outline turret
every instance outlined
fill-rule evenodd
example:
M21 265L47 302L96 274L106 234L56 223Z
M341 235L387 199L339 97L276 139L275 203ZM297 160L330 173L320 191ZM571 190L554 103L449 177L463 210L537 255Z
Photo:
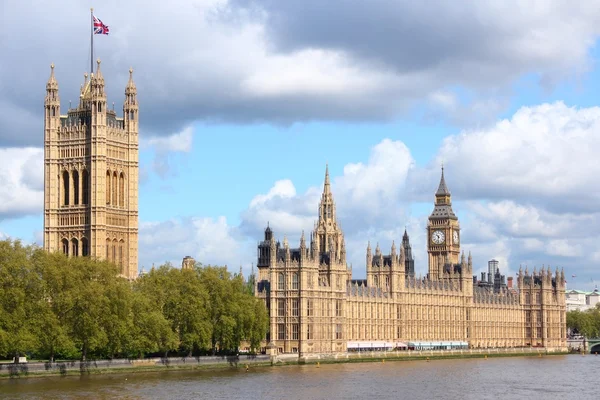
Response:
M470 251L469 250L468 261L468 270L469 270L471 274L473 269L472 266L472 256Z
M137 91L136 86L133 80L133 70L131 67L129 70L129 79L125 91L125 101L123 107L123 112L125 124L125 129L129 132L134 133L138 133L138 118L139 108L137 100Z
M316 239L316 235L313 235L313 233L311 233L311 258L318 261L318 253L319 253L317 240Z
M60 103L58 83L55 77L54 68L54 64L51 64L51 72L46 87L46 95L44 104L45 110L45 140L53 140L57 139L55 135L60 123Z
M340 260L341 264L345 266L346 264L346 253L345 240L342 235L341 243L340 256Z
M300 258L301 262L305 260L305 259L308 255L308 250L307 250L305 237L304 230L302 230L302 232L300 240Z

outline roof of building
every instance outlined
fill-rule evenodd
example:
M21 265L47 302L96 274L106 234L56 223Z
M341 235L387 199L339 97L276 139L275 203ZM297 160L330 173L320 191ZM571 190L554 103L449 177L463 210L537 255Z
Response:
M436 195L442 196L445 195L450 195L450 192L445 182L444 173L444 169L442 165L442 172L440 181L438 189L436 193Z

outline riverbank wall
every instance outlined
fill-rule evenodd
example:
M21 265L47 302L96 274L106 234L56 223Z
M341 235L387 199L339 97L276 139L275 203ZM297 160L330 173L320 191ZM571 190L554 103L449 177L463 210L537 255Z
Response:
M532 356L539 357L551 355L563 355L569 353L567 348L508 348L480 349L435 350L413 350L374 352L356 352L325 354L308 354L298 358L297 362L301 364L330 363L367 362L380 362L384 360L395 361L444 359L471 358L504 357L523 356ZM275 358L275 363L287 364L295 362L286 355L282 355Z
M184 357L155 358L139 359L122 359L78 361L36 362L18 363L0 363L0 377L36 376L41 375L65 375L122 372L151 371L169 369L198 369L240 367L266 365L272 365L272 358L268 355L240 355L238 356L218 356Z

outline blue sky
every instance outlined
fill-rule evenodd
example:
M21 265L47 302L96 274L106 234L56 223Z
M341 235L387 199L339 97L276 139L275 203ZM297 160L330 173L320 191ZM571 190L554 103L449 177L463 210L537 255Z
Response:
M373 1L368 8L355 2L287 2L231 0L178 1L175 8L158 1L143 2L145 17L133 12L143 3L108 0L94 11L110 28L110 35L96 38L96 56L101 57L109 100L120 107L129 66L133 66L140 104L140 268L168 261L178 265L185 254L207 264L223 264L249 272L256 253L255 246L268 220L281 240L285 234L293 242L313 225L327 162L355 277L363 276L366 241L380 242L384 252L408 229L416 256L416 273L426 273L424 232L442 162L463 232L463 248L472 251L477 270L485 270L488 259L497 258L504 273L515 274L520 265L565 267L569 287L592 289L599 281L600 246L593 233L600 219L596 204L600 197L596 176L600 170L594 151L600 143L600 117L596 94L600 81L597 19L600 8L595 0L576 8L567 1L553 0L529 10L526 3L467 2L461 13L442 0L433 7L409 6L410 2ZM19 1L10 0L2 5L0 21L12 36L0 48L10 62L0 66L3 87L0 102L0 235L41 243L42 219L42 130L40 108L51 61L55 63L64 113L76 94L89 60L86 27L90 5L68 0L55 5L38 4L33 15ZM55 25L60 22L53 35L31 36L33 27ZM144 23L161 20L161 32L145 31ZM373 31L372 20L381 21Z

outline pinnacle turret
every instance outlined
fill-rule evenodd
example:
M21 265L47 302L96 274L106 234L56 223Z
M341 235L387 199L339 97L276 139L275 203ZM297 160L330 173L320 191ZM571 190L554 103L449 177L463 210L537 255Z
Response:
M55 67L53 63L50 65L51 71L51 73L49 79L48 79L46 88L48 91L53 90L58 90L58 85L57 81L55 77L54 68Z
M129 71L129 79L126 88L126 94L135 94L137 91L136 86L133 80L133 68L130 68Z

